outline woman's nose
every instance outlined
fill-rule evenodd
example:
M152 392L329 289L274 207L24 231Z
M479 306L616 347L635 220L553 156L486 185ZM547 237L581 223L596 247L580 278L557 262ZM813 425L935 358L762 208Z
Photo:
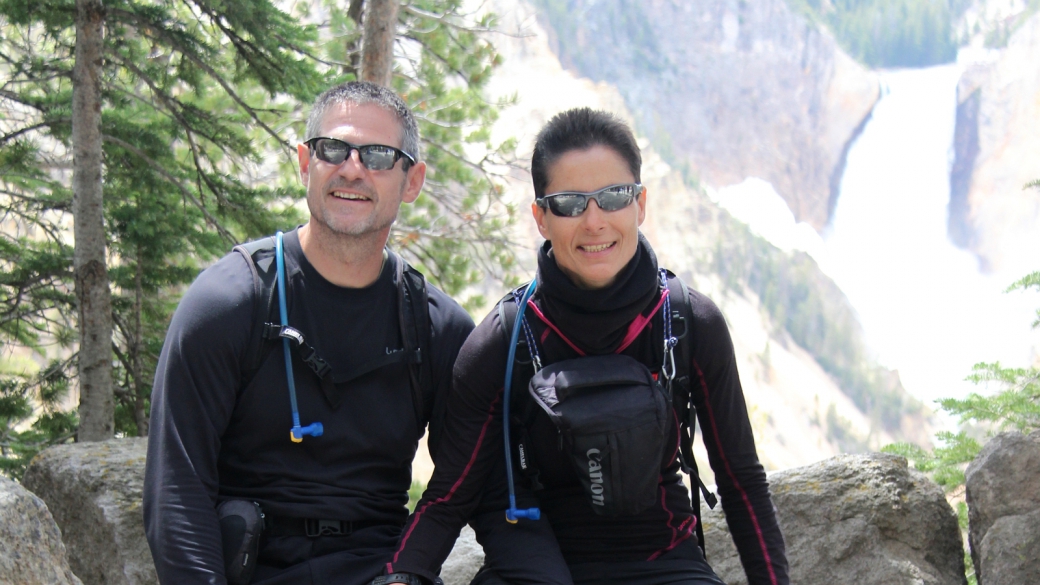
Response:
M605 217L605 213L599 206L598 202L591 198L588 202L586 210L581 216L583 224L587 229L597 229L606 224Z

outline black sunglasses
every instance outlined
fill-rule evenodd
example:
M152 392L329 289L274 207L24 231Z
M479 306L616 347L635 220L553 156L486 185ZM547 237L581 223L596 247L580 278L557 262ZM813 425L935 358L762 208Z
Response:
M364 145L355 145L338 139L325 137L316 137L304 142L319 160L335 165L339 165L350 156L353 150L357 150L361 163L366 169L378 171L391 169L401 157L407 159L402 170L407 170L409 165L416 162L413 156L402 150L391 146L374 144Z
M543 208L548 208L554 215L562 217L577 217L583 214L587 208L590 199L595 200L602 211L609 212L620 210L630 205L642 190L642 185L638 183L628 183L608 186L590 193L572 192L562 192L546 195L536 200L536 204Z

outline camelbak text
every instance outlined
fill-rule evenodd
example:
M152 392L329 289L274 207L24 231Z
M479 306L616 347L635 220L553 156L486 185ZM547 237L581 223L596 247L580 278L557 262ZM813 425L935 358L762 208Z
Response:
M605 500L603 482L603 474L600 456L600 450L593 448L587 451L587 455L589 463L590 490L592 494L592 502L594 505L605 506Z

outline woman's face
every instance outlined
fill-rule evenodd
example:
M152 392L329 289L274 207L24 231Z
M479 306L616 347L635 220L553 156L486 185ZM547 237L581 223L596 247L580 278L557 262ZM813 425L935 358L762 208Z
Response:
M638 229L645 217L646 193L644 188L633 204L617 211L603 212L596 201L590 199L584 213L577 217L559 217L533 203L532 210L541 235L552 243L553 255L559 267L580 288L595 289L609 286L634 255L638 244ZM546 189L547 195L563 191L592 192L611 185L636 182L627 163L617 152L606 146L598 145L585 150L569 151L558 158L548 169L549 182Z

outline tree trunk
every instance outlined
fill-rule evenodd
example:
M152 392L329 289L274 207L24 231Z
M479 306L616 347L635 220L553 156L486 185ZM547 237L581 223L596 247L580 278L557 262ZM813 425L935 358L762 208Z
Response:
M348 58L348 64L344 66L344 72L353 75L355 78L360 79L360 54L361 36L350 35L346 43L346 54ZM364 0L350 0L348 8L347 14L359 28L364 25L362 19L363 15Z
M102 204L101 78L104 11L101 0L76 0L76 38L73 77L72 134L74 165L73 182L74 248L74 270L76 295L79 307L79 323L80 343L78 358L80 400L78 441L96 441L111 438L114 433L114 404L112 384L112 325L111 302L105 254L105 235Z
M393 62L393 51L396 29L398 6L398 0L366 0L364 10L364 18L361 79L385 86L390 86Z

